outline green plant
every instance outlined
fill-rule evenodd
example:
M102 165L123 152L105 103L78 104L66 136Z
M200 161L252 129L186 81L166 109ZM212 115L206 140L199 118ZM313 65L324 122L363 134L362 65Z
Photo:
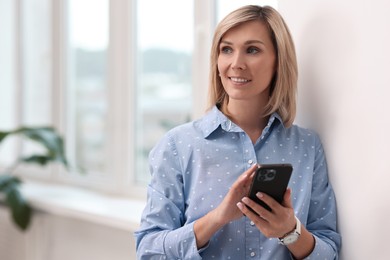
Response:
M15 135L19 135L40 145L44 148L46 152L42 154L35 154L24 157L18 157L12 166L0 173L0 195L3 193L5 205L9 207L11 211L13 221L21 230L25 230L28 228L32 214L32 209L20 191L20 186L22 182L20 178L14 175L15 168L22 163L28 163L43 166L51 162L57 162L69 169L69 165L65 155L63 138L58 134L54 128L50 127L21 127L14 130L8 131L0 131L0 144L7 137Z

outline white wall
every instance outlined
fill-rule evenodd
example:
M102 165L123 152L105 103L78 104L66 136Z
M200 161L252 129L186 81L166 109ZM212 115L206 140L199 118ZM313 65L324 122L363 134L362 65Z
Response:
M388 252L390 229L390 198L389 194L390 182L390 118L389 114L390 108L390 1L384 0L363 1L359 0L294 0L281 0L278 8L285 18L292 32L296 45L300 72L299 85L299 112L298 123L315 127L321 136L326 150L331 178L337 197L339 216L339 228L343 238L342 259L389 259Z

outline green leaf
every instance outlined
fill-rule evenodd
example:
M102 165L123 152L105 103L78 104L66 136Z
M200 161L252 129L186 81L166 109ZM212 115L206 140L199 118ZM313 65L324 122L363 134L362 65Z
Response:
M4 131L0 131L0 143L8 134L9 136L10 132Z
M5 194L5 201L6 205L11 209L12 217L15 224L22 230L26 230L30 222L31 217L32 213L31 207L29 205L25 200L19 190L19 187L21 183L20 179L16 177L9 175L0 175L0 191Z
M45 146L48 150L53 150L60 151L62 143L59 142L61 142L60 138L53 128L49 127L46 127L30 128L25 127L18 130L19 133L21 133L32 140L36 141L40 143Z
M8 175L8 174L6 175L0 175L0 191L6 191L8 187L9 187L20 184L21 183L20 179L14 176Z
M52 157L45 155L33 155L31 156L22 158L22 160L23 162L32 163L38 164L43 166L50 162L54 160Z
M32 211L31 207L29 205L24 199L17 187L17 185L13 185L13 187L9 188L6 193L6 204L10 207L12 214L12 218L16 225L22 230L26 230L30 222Z
M67 160L65 156L64 142L62 137L56 132L54 128L50 127L23 127L12 131L15 133L23 135L28 138L44 146L47 150L47 154L45 155L32 156L31 158L27 159L23 159L23 161L33 163L37 163L41 165L44 165L51 161L60 162L68 169L69 167Z
M34 154L17 160L16 163L20 162L33 163L40 165L45 165L50 162L61 162L69 171L69 165L65 156L64 142L62 137L51 127L23 127L8 131L0 131L0 144L7 136L14 135L21 135L43 146L47 151L43 154ZM19 189L21 181L16 177L9 175L0 175L0 192L5 194L5 204L11 209L13 221L21 230L25 230L29 225L32 213L32 209L25 199L23 197Z

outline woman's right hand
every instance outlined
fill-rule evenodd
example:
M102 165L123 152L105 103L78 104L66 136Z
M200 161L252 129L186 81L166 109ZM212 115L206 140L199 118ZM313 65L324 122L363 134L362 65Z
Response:
M257 164L255 164L241 175L233 184L229 190L225 197L219 206L211 213L214 215L215 219L220 225L224 225L234 220L241 218L243 215L237 206L237 203L241 201L243 197L248 196L249 191L252 180L255 172L258 167Z
M242 174L233 184L229 190L227 194L219 206L205 215L194 223L194 231L196 239L197 247L199 249L205 246L208 242L211 237L223 226L233 220L238 219L244 215L242 213L237 206L237 203L242 200L242 198L247 196L250 188L251 182L253 178L255 170L258 168L256 164Z

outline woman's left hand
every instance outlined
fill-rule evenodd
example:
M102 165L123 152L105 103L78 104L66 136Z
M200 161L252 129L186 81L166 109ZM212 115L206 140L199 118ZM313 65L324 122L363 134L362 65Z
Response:
M255 223L256 227L267 237L275 237L279 238L290 232L295 228L296 222L294 211L291 200L291 189L287 189L284 195L283 201L280 205L276 200L266 194L262 193L257 194L258 198L268 205L273 211L269 211L263 207L247 197L243 197L242 202L237 203L238 208L242 211L242 213ZM258 215L251 211L248 207L252 208Z

